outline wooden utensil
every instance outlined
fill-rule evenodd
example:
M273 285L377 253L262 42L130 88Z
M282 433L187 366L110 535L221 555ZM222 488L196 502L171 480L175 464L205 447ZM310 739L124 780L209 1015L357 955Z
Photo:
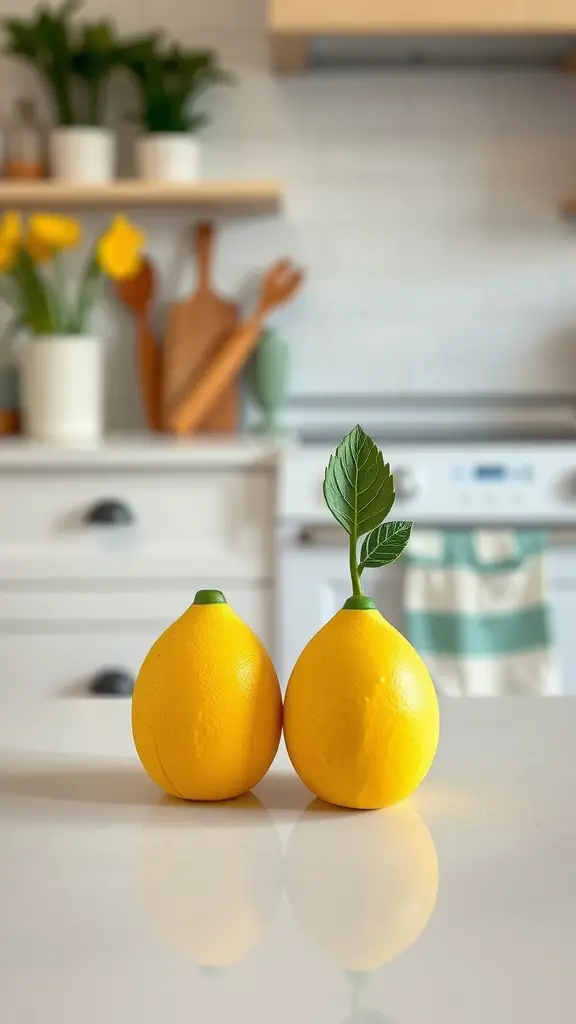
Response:
M21 429L21 418L19 410L0 409L0 436L19 433Z
M147 425L151 429L161 429L160 403L161 385L161 355L160 348L150 325L150 310L155 288L155 277L153 265L148 258L144 257L139 273L132 279L116 282L116 292L121 301L129 308L132 313L136 329L136 357Z
M165 338L163 393L163 416L166 423L170 426L172 414L189 390L191 382L201 373L222 341L236 329L238 321L238 309L235 304L224 299L213 290L211 283L211 267L214 238L214 227L209 223L200 223L193 232L198 271L198 280L195 292L187 298L172 305L169 315ZM234 387L234 382L230 380L231 390L221 409L216 408L212 411L209 405L203 410L210 418L199 426L204 429L217 426L237 413L237 391Z
M304 281L304 272L291 264L289 260L283 260L273 265L264 277L261 284L256 308L252 317L239 326L237 330L222 342L212 359L195 381L190 381L189 391L170 415L168 421L170 428L177 433L186 433L193 429L201 422L207 411L226 387L237 375L256 345L266 317L272 310L294 297Z

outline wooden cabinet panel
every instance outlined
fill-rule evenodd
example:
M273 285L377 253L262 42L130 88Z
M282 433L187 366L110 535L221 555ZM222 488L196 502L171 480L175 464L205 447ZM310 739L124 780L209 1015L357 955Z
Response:
M570 0L467 0L405 0L396 4L388 0L269 0L269 26L272 33L299 34L364 34L394 32L485 32L562 31L576 26L576 5Z

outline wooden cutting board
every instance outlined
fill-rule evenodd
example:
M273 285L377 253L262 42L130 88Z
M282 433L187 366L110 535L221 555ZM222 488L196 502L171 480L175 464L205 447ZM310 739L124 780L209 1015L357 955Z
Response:
M198 423L202 423L208 411L237 377L251 352L255 347L265 319L271 311L292 298L302 286L305 276L303 271L286 260L281 260L272 266L262 280L254 313L223 341L206 367L186 393L182 401L170 414L168 425L177 434L190 433Z
M236 328L239 316L237 306L219 295L213 288L211 282L212 256L215 232L212 224L200 223L195 227L194 240L198 272L196 289L189 297L174 303L170 309L165 333L162 407L164 423L168 423L171 414L194 385L224 341ZM236 428L238 420L238 383L234 379L206 413L198 428L204 431L230 431Z

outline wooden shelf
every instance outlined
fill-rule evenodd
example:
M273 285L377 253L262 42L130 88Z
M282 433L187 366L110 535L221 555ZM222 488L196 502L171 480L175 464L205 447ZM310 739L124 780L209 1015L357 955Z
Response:
M576 9L573 0L531 0L521 3L516 0L449 0L405 0L401 3L384 3L380 0L267 0L267 23L270 34L314 35L380 35L405 33L410 34L495 34L570 33L576 29Z
M108 184L68 184L56 181L18 182L0 180L0 209L88 209L92 210L163 209L167 208L209 210L217 214L238 215L253 215L277 212L281 206L283 195L280 183L272 181L255 181L237 182L205 181L188 184L173 184L150 182L133 179L120 179Z
M426 37L443 36L570 35L576 31L576 6L573 0L531 0L524 2L512 0L404 0L400 3L387 3L382 0L267 0L267 27L270 44L272 68L280 72L302 72L309 66L311 41L317 37L384 37L407 36Z

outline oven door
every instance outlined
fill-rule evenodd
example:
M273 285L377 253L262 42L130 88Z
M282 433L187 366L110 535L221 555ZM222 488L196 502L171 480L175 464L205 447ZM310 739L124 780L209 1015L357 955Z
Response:
M336 525L285 528L281 540L280 549L277 640L278 671L281 684L285 688L293 665L310 638L341 608L351 592L346 537ZM576 619L576 533L572 531L552 531L550 535L549 568L549 595L557 654L561 675L561 687L563 693L576 693L576 643L574 638ZM362 581L366 593L374 599L383 616L398 629L403 629L404 562L400 559L383 569L366 572Z

